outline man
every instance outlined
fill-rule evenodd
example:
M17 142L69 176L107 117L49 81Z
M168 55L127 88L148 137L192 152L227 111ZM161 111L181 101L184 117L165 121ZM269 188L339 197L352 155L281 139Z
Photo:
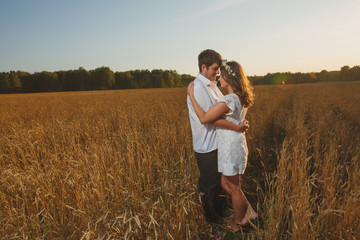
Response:
M225 194L220 184L220 179L221 175L218 171L217 158L217 148L216 127L219 127L236 131L246 131L247 125L237 125L224 119L220 119L210 124L201 124L193 108L191 101L188 96L187 101L192 132L194 150L200 172L199 183L199 188L203 195L201 197L206 219L210 223L218 222L223 217L229 216L227 209L226 199L219 196ZM223 96L216 84L216 77L219 73L219 69L222 59L220 54L213 50L208 49L201 52L198 57L199 73L194 81L194 97L205 112L212 106L217 103L218 99Z

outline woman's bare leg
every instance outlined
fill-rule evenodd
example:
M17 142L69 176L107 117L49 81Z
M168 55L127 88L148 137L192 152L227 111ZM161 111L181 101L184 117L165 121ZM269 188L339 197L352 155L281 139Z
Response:
M225 191L229 193L230 194L231 194L231 190L229 185L226 181L225 177L222 173L221 178L221 185Z
M235 214L235 220L233 225L228 228L235 233L243 228L240 225L246 213L248 203L241 189L240 179L240 175L238 174L234 176L224 176L224 180L227 185L229 190L232 197L232 201Z
M258 216L258 215L254 209L252 207L245 196L241 189L242 194L244 197L247 204L246 205L246 212L244 218L241 220L240 225L244 227L245 226L246 226L251 222L249 221L255 220ZM224 190L230 194L231 194L232 190L231 189L231 184L226 178L223 174L221 177L221 185L224 189ZM240 182L239 185L240 187Z

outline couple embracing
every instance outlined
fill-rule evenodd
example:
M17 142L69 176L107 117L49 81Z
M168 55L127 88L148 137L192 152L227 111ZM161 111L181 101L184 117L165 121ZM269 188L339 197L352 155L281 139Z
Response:
M189 84L187 101L192 132L194 150L200 172L199 183L199 188L202 193L201 199L206 219L210 224L219 222L223 217L230 217L234 219L233 225L227 227L231 232L238 232L256 218L257 214L251 206L241 189L240 179L246 168L248 152L245 135L245 131L249 128L249 124L245 117L248 108L253 104L254 96L249 82L240 64L234 61L228 62L222 59L221 55L213 50L208 49L201 52L198 57L199 73L194 81ZM222 197L224 190L231 195L235 216L227 210L226 198ZM220 73L219 81L222 87L227 89L229 93L224 96L217 87L216 76ZM214 229L215 238L221 239L221 234Z

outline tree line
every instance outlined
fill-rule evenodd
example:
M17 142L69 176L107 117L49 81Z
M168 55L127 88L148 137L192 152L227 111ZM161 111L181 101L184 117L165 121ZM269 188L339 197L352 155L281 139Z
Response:
M126 89L149 88L170 88L187 86L195 77L188 74L179 74L174 70L167 70L155 69L151 71L147 70L136 70L120 72L114 72L108 67L101 67L89 71L82 68L74 70L50 72L44 71L31 74L27 72L20 71L0 72L0 93L21 93L44 92L71 91L99 90L112 89ZM325 82L348 81L360 81L360 66L355 66L351 68L348 66L344 66L338 71L329 71L323 70L318 73L292 73L288 72L282 73L269 73L264 76L250 76L249 78L253 85L276 84L293 84L304 83Z
M31 74L27 72L18 71L0 72L0 93L22 93L45 92L72 91L100 90L113 89L125 89L148 88L170 88L187 86L195 77L188 74L179 74L174 70L167 70L155 69L151 71L147 70L136 70L121 72L114 72L108 67L101 67L89 71L82 68L74 70L50 72L44 71Z
M355 66L351 68L348 66L344 66L338 71L329 71L323 70L317 73L314 72L310 73L292 73L288 72L280 73L281 72L275 73L269 73L264 76L255 76L249 77L253 85L263 85L286 84L295 84L304 83L327 82L335 82L356 81L360 81L360 66Z

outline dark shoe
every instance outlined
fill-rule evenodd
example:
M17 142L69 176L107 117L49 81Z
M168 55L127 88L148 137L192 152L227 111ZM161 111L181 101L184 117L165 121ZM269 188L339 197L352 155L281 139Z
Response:
M209 208L207 212L205 212L205 216L207 220L210 224L213 223L221 223L222 219L222 216L218 215L216 211L215 210L214 208L212 212Z
M231 212L227 210L224 210L222 214L221 213L221 217L226 218L228 218L235 219L235 213Z
M210 218L206 218L208 223L211 224L221 224L222 222L222 218L218 216L216 217Z

